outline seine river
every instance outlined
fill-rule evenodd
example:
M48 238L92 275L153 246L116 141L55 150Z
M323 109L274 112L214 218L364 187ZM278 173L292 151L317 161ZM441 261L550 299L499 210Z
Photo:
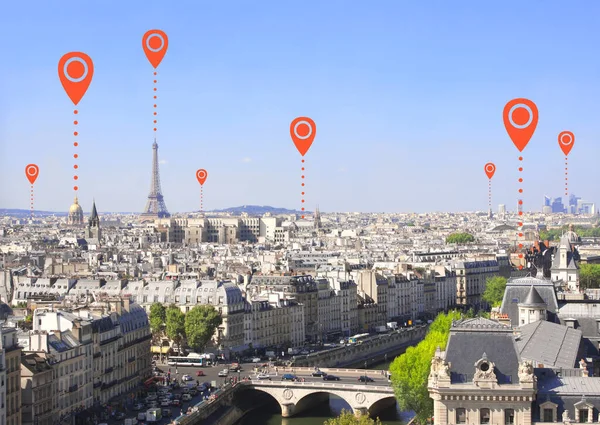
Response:
M236 425L323 425L324 420L337 416L343 409L350 410L350 406L346 402L339 398L334 396L330 396L329 403L324 403L291 418L282 418L282 417L275 402L270 406L252 411L242 418ZM409 420L412 415L397 411L397 407L393 406L381 412L379 415L383 425L405 425ZM369 369L387 370L390 362L369 366Z

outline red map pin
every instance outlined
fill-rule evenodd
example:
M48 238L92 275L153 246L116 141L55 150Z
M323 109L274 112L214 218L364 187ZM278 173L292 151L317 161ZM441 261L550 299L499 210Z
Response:
M25 173L27 178L32 185L34 184L39 174L39 167L35 164L28 164L25 169Z
M316 135L316 126L313 120L307 117L298 117L291 122L290 129L291 137L296 147L302 156L303 156L307 153L313 142Z
M164 31L154 29L156 30L148 30L144 35L142 41L143 48L146 56L154 68L157 68L166 54L168 47L168 38Z
M512 100L505 105L503 112L503 118L504 124L509 136L518 150L522 152L529 142L535 131L538 121L538 109L534 102L523 98L520 98Z
M488 178L488 179L492 179L493 176L496 170L496 166L493 163L489 162L491 163L487 163L484 167L485 172Z
M196 175L198 182L202 185L204 184L207 178L207 171L204 169L199 169L198 171L197 169Z
M563 131L558 135L558 139L559 145L566 157L569 154L574 145L575 138L573 133L569 131Z
M93 62L89 56L80 52L71 52L62 56L58 64L58 72L61 83L72 102L77 105L85 94L92 80L94 69Z

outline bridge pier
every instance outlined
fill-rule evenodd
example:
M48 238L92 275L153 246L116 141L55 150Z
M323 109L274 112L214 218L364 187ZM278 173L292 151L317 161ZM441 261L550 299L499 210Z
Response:
M359 417L365 415L369 416L369 412L367 407L353 407L353 410L356 417Z
M292 417L295 413L295 404L293 403L289 403L285 404L281 404L282 418L287 418Z

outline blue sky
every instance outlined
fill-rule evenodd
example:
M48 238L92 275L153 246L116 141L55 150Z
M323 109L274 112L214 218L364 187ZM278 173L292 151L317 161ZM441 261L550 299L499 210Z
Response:
M24 175L24 165L37 162L41 174L35 186L35 209L65 211L72 202L73 108L57 77L57 62L64 53L81 50L92 57L96 69L90 88L79 105L80 200L87 213L94 197L100 211L142 211L150 185L152 130L152 68L142 52L141 37L148 29L162 29L169 37L169 49L158 70L158 140L160 148L162 189L170 212L199 210L200 189L194 171L205 167L210 174L204 188L204 209L254 204L301 208L300 157L289 136L289 124L296 116L310 116L317 124L317 137L306 157L306 199L309 210L319 203L322 211L385 211L389 212L462 211L487 208L487 180L482 167L491 160L498 167L493 183L493 202L514 209L518 198L518 152L503 129L502 108L512 98L525 97L537 103L540 115L537 131L524 152L524 209L540 210L544 194L559 196L564 193L563 157L556 140L560 130L573 130L577 139L569 158L570 190L588 200L599 201L600 60L597 54L599 4L594 1L379 1L220 1L83 1L39 1L5 3L0 21L3 44L0 75L0 208L29 208L29 184Z

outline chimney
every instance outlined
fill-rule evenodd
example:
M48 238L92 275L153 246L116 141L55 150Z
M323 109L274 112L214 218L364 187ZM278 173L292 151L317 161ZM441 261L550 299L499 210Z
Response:
M126 297L122 299L123 308L126 312L130 312L130 298L128 297Z

